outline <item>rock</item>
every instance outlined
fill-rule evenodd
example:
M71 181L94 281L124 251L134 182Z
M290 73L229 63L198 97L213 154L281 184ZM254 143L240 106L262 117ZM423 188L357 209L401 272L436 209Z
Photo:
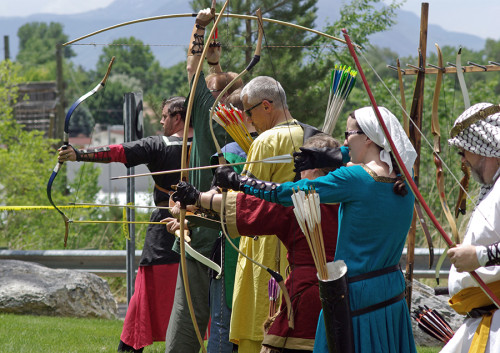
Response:
M440 295L436 296L434 293L434 289L416 280L413 280L412 303L412 309L411 307L412 314L419 306L423 307L425 305L433 310L437 310L455 332L460 327L464 320L464 316L457 314L448 304L449 295ZM444 346L444 343L435 339L423 331L418 325L417 321L412 318L412 324L415 341L418 346Z
M107 282L94 274L83 272L61 269L53 269L34 263L15 260L0 260L0 312L21 314L78 317L93 317L111 319L117 318L117 304L111 293Z

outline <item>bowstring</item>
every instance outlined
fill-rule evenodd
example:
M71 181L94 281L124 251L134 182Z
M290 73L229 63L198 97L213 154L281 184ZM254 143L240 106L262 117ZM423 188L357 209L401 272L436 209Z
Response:
M477 208L478 205L476 201L460 183L458 179L441 156L437 156L448 172L453 178L459 186L464 192L469 200L473 203L475 211L479 211L479 213L483 218L489 226L489 227L493 229L492 225L488 220L486 216ZM384 88L388 91L390 95L396 102L399 107L409 116L408 112L403 108L400 102L394 95L383 80L378 73L370 63L366 57L361 50L357 50L365 61L377 78L382 84ZM431 149L434 147L412 119L409 119L412 124L416 130L420 133L423 139ZM496 232L498 235L499 233L497 230Z

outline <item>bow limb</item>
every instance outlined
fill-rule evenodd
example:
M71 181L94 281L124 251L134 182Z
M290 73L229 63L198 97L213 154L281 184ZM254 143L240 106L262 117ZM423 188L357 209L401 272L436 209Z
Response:
M201 348L204 353L206 353L204 342L199 329L194 311L189 285L188 276L187 278L185 239L185 227L186 205L181 205L179 218L180 224L180 256L182 277L186 296L186 299L192 322ZM183 135L183 140L181 158L181 169L186 169L187 155L187 145L191 115L192 111L196 89L202 68L204 59L208 50L209 46L205 45L194 76L189 99L186 111L185 123ZM211 38L216 29L218 24L223 17L219 15L216 19L208 38ZM181 181L187 181L187 172L183 171L181 174ZM230 0L226 0L220 12L223 14ZM215 2L212 3L214 6Z
M376 103L375 99L369 86L357 56L346 29L343 29L342 31L347 43L351 55L355 62L372 105L373 109L388 141L390 143L391 149L401 170L405 176L406 180L415 196L419 201L429 217L443 238L450 247L456 246L441 226L425 201L413 179L403 162L398 152L390 135ZM496 306L500 308L500 301L487 285L483 281L475 271L470 272L470 274L475 280L483 291Z
M450 226L453 238L457 244L460 242L459 235L455 220L448 206L445 190L444 179L444 175L442 165L442 161L440 156L441 150L441 136L438 111L439 98L441 87L443 72L443 61L442 52L438 44L435 44L438 55L438 65L440 69L438 70L434 92L432 108L431 131L434 139L433 148L433 158L436 168L436 182L440 203L446 218ZM435 273L436 283L439 284L439 276L442 265L446 257L446 250L440 257L435 269Z
M461 164L461 169L464 174L460 182L460 188L456 206L455 207L455 218L458 218L460 213L464 215L466 212L466 201L467 195L470 176L470 168L464 163ZM467 87L465 81L464 75L461 63L461 52L462 48L460 47L456 58L456 62L457 76L460 86L464 101L464 108L467 109L470 107L470 100Z
M403 127L408 137L410 135L409 122L409 118L407 114L406 101L404 89L404 85L402 75L402 71L400 65L400 61L401 60L397 59L397 69L401 100L402 111L403 117ZM417 201L414 208L415 212L414 215L417 215L427 240L429 252L429 268L431 268L433 264L434 260L434 248L432 243L432 239L424 217L419 203ZM413 228L409 232L414 232L417 230Z
M66 114L64 126L63 145L61 148L64 149L68 148L69 144L69 122L72 115L76 109L82 102L96 93L104 87L109 76L115 57L112 57L110 62L106 73L101 81L90 91L86 93L75 101L70 108ZM51 195L52 187L54 181L57 176L59 171L63 165L63 162L58 162L54 168L52 173L48 181L46 190L48 199L50 204L60 213L64 221L65 225L64 247L68 246L67 245L67 241L69 233L69 226L70 220L55 204L53 200Z
M62 45L65 46L70 45L78 42L84 39L94 36L98 34L118 28L138 23L165 19L189 17L196 17L198 14L188 13L183 14L178 14L164 15L145 18L125 22L115 25L107 27L85 35L65 43ZM319 31L292 23L268 18L262 18L262 21L292 27L301 30L307 31L345 44L345 41L341 39ZM222 10L220 13L215 13L216 16L221 16L246 20L258 20L257 16L244 15L240 14L230 14L232 13L224 14ZM361 48L359 45L353 44L359 48Z
M226 86L220 93L216 99L210 111L210 115L209 124L211 134L218 154L219 164L225 164L226 162L222 153L222 151L214 132L213 125L213 116L215 113L216 108L222 98L232 86L246 74L251 71L254 66L260 61L260 57L262 42L263 35L261 10L258 8L257 12L259 31L257 43L254 55L251 61L244 70L240 73L229 83Z
M403 110L402 112L403 116L403 126L404 130L409 137L409 118L406 111L406 100L405 96L404 85L402 77L402 71L400 65L400 61L398 57L397 62L397 69L398 77L400 92L401 99L401 103Z
M456 70L457 76L460 86L464 101L464 110L468 109L470 106L470 100L467 87L465 82L462 65L461 64L461 52L462 48L460 46L456 59Z
M435 45L437 50L438 56L438 65L440 69L437 73L436 83L434 93L432 107L431 130L434 137L434 153L441 153L441 144L440 140L441 136L438 112L439 98L441 87L443 72L442 70L443 66L443 59L441 50L437 42Z
M467 194L469 187L470 169L465 163L461 163L461 170L464 174L460 182L460 186L459 193L456 206L455 207L455 218L458 218L460 214L464 215L466 212L466 208Z
M422 69L425 68L425 52L423 53L419 48L419 69L414 90L410 112L410 117L412 124L409 128L409 138L417 153L417 157L414 164L415 183L418 185L420 164L420 159L421 135L420 131L422 124L422 114L425 74ZM418 215L417 211L419 207L419 203L415 201L411 225L407 237L407 257L405 279L407 287L406 296L407 305L411 313L411 306L414 263L415 242L416 238L417 219L424 219Z

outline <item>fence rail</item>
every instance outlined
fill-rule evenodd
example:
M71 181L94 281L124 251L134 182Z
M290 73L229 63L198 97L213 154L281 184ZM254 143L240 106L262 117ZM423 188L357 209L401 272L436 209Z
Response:
M0 250L0 260L18 260L38 263L51 268L69 269L90 272L102 276L117 276L124 277L126 274L126 250ZM435 249L435 257L433 266L429 270L429 254L428 249L418 248L415 251L414 278L434 278L435 264L445 249ZM440 272L440 278L447 278L449 273L450 265L449 259L447 257ZM142 250L135 250L135 261L136 271L142 254ZM406 265L406 248L400 262L403 272Z

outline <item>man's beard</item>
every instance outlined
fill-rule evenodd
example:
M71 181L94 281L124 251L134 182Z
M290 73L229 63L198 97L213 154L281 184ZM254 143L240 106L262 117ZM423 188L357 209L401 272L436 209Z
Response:
M474 164L474 166L469 165L471 172L471 174L474 180L483 185L487 184L486 183L483 174L485 162L484 158L482 158Z
M480 173L475 170L476 169L471 168L471 174L474 180L481 184L485 185L485 182L483 178Z

